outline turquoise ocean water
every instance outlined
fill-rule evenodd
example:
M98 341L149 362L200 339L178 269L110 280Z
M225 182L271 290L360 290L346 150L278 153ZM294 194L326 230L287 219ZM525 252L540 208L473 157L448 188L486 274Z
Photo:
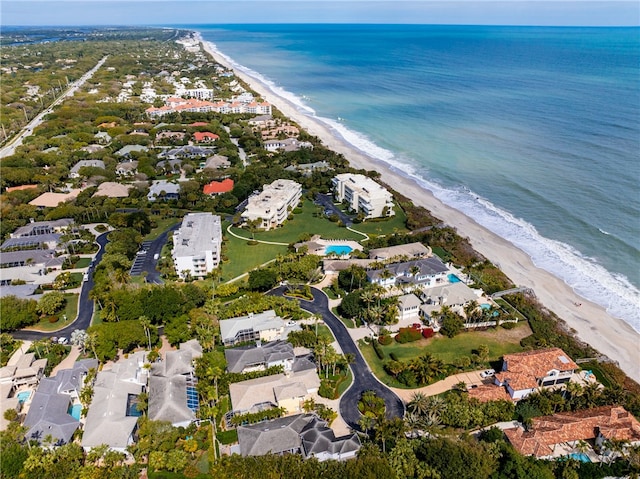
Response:
M416 178L445 203L456 208L527 252L536 264L563 279L581 295L605 307L640 331L640 28L577 28L361 25L259 25L209 26L189 26L198 31L237 67L266 81L272 88L294 102L302 112L325 121L335 133L365 153L389 163L399 171Z

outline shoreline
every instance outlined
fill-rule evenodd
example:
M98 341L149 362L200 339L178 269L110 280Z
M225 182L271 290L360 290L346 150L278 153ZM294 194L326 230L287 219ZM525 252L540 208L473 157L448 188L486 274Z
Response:
M415 180L396 171L391 165L369 156L335 135L327 125L300 111L299 107L276 93L260 80L236 68L220 54L210 42L204 40L199 32L194 32L195 37L215 61L231 70L265 100L272 104L285 115L297 123L310 134L319 138L325 147L343 155L353 168L379 171L383 181L418 205L427 209L436 217L456 229L461 236L468 238L476 251L497 265L516 285L532 288L541 304L559 316L577 337L617 363L624 372L635 381L640 382L640 334L623 320L612 316L602 307L578 295L571 287L549 272L534 265L530 257L526 253L457 210L444 204L429 191L420 186Z

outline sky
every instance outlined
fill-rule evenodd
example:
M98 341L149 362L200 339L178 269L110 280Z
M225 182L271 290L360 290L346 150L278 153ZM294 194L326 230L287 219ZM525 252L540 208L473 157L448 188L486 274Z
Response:
M27 25L44 26L131 25L169 25L275 23L367 23L436 24L516 25L599 26L640 26L640 1L559 0L509 0L495 1L473 0L424 0L402 1L338 0L180 0L109 0L0 0L0 26Z

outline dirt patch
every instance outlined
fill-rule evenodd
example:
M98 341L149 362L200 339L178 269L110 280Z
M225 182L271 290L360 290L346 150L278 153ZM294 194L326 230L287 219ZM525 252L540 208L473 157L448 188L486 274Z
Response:
M489 338L493 340L499 340L511 343L516 343L526 337L530 336L532 332L528 323L523 323L512 329L507 329L500 327L483 331L477 331L473 333L476 335Z

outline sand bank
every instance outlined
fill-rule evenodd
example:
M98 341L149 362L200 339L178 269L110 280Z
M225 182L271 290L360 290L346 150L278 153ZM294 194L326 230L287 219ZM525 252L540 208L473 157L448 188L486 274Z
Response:
M502 270L516 285L532 288L540 301L561 318L575 331L577 336L603 354L616 361L624 372L640 383L640 334L624 321L613 317L602 307L578 295L564 282L547 271L535 266L529 256L517 247L483 227L460 212L444 204L410 178L393 171L387 164L367 155L335 136L325 124L302 112L290 101L278 95L258 79L237 69L208 42L203 42L205 49L219 63L235 71L236 75L250 85L252 89L311 134L320 138L326 147L343 155L354 168L379 171L383 181L410 199L417 205L423 206L444 222L456 228L459 234L470 239L473 246L478 252L499 266Z

